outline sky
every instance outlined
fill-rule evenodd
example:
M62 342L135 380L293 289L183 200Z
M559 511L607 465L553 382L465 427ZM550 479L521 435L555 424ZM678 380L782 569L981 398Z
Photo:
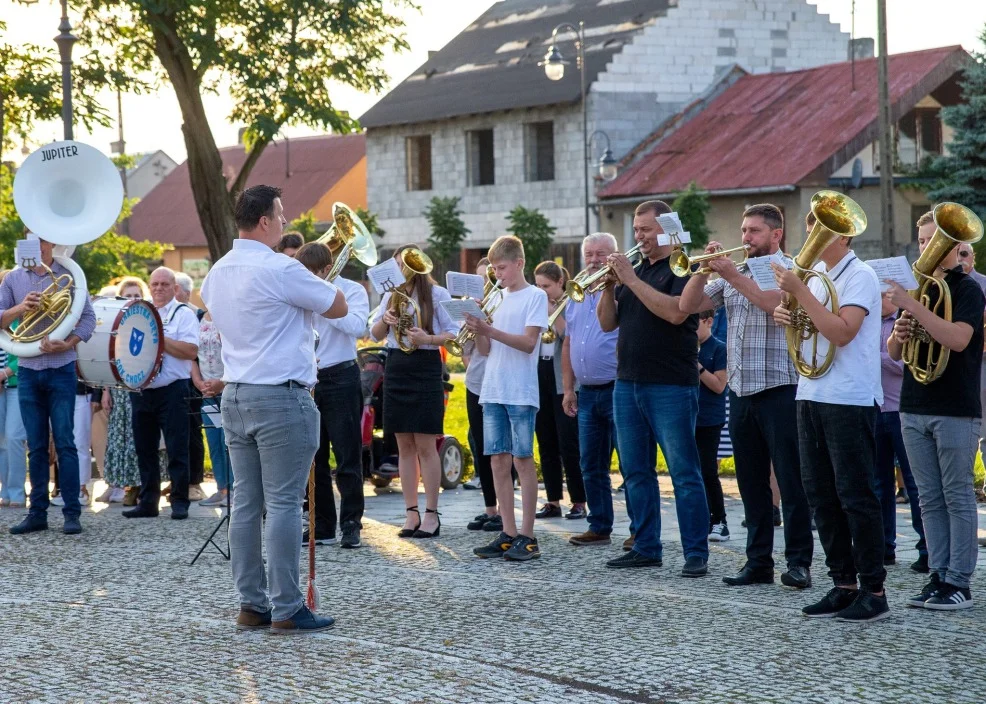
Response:
M983 50L979 37L986 25L986 0L888 0L888 49L894 53L958 44L969 50ZM421 12L408 11L405 17L406 35L412 50L398 55L388 55L384 65L395 86L426 60L428 51L441 48L493 4L495 0L419 0ZM169 85L157 94L145 96L124 95L122 100L124 132L128 152L137 153L162 149L180 163L185 157L180 111ZM8 23L8 30L3 40L11 43L30 42L46 44L56 35L60 14L58 0L39 0L27 7L10 0L0 0L0 17ZM217 143L221 147L235 144L239 125L230 124L226 118L231 104L221 96L206 96L204 100ZM848 32L851 28L853 0L807 0ZM358 117L382 96L358 93L341 87L334 96L336 106ZM857 37L876 37L876 0L855 0ZM109 129L98 128L91 135L77 126L75 137L109 153L109 144L117 139L116 123ZM62 136L61 122L52 122L37 130L28 145L30 149ZM114 117L116 113L115 95L108 93L100 99ZM302 127L283 130L289 137L312 134L312 130ZM21 160L21 149L18 145L2 156Z

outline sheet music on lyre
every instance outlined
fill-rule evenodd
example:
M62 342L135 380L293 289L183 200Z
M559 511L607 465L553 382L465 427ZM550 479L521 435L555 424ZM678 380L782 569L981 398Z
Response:
M367 269L367 275L370 282L376 292L381 295L406 282L400 266L395 259L392 258L382 263Z
M42 261L40 240L36 238L19 240L18 239L15 250L15 262L19 265L25 268L31 268L39 265Z
M870 260L865 262L876 272L883 291L889 290L890 286L884 282L891 279L907 290L914 290L919 287L911 266L904 256L893 257Z
M460 299L443 300L439 302L449 315L456 322L464 322L466 314L468 314L478 318L485 319L485 315L476 300L472 298L462 298Z
M478 275L449 271L446 275L446 287L452 297L466 297L481 300L484 296L485 277Z
M750 270L753 278L761 290L777 290L778 288L771 264L776 263L788 269L792 268L779 251L771 255L759 257L748 258L746 263Z

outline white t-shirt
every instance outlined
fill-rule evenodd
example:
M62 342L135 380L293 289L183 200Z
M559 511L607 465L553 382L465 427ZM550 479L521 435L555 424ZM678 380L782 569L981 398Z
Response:
M845 346L836 349L832 366L825 375L817 379L800 378L796 398L838 405L869 406L883 403L880 349L881 339L881 290L878 278L874 270L858 258L851 250L828 274L834 283L840 307L857 306L867 312L855 338ZM825 301L825 288L816 276L809 281L809 288L819 301ZM817 359L822 360L829 347L829 342L819 333ZM811 360L811 341L802 344L802 355L806 360ZM820 262L814 269L825 273L826 266Z
M535 344L534 350L528 354L492 339L480 399L481 404L491 403L539 407L538 378L537 373L539 354L539 345ZM528 326L539 327L542 331L548 328L547 297L544 291L532 284L516 292L506 291L503 301L493 316L493 327L510 334L523 334Z
M328 319L321 316L313 316L313 323L319 338L316 354L318 368L321 369L357 358L357 340L365 333L369 311L368 295L365 288L359 283L338 276L333 283L338 289L342 290L348 305L348 314L342 318Z

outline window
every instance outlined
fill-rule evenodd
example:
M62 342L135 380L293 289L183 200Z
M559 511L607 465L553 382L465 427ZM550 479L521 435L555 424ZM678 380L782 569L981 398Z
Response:
M490 185L494 184L494 136L493 129L466 131L467 185L472 186Z
M526 123L524 135L525 169L525 177L527 181L543 181L554 180L554 162L553 121Z
M940 155L942 151L942 134L939 108L916 108L903 116L897 125L896 136L897 163L901 166L919 166L924 159L930 155Z
M431 135L426 135L407 137L406 141L407 191L432 190L432 184Z

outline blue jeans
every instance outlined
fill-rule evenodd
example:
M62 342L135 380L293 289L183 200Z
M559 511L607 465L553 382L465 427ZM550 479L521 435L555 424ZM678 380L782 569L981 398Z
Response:
M612 454L616 439L616 430L613 420L613 384L598 386L581 386L578 392L578 414L580 462L587 502L590 513L588 518L589 530L601 535L609 535L613 530L614 514L610 472ZM630 532L635 532L632 509L627 499L627 508L630 519Z
M899 412L881 412L877 414L876 429L876 485L878 497L881 503L884 531L885 554L894 554L896 547L896 490L895 457L899 463L911 508L912 524L919 538L916 547L921 555L927 555L927 549L919 502L919 491L915 482L907 457L902 434Z
M25 503L25 483L27 472L27 438L21 415L19 404L19 393L17 387L5 389L0 396L0 456L0 497L14 503Z
M228 490L232 483L232 476L221 418L215 415L220 411L221 396L202 398L202 425L205 431L212 467L218 490Z
M685 558L695 556L708 560L708 507L694 433L698 407L698 387L646 383L616 380L613 398L614 418L617 430L617 438L628 490L627 500L632 507L636 528L634 550L647 557L662 558L660 493L656 469L656 446L660 446L668 465L676 501L676 509Z
M484 454L488 455L509 454L518 459L533 457L533 445L535 422L537 409L532 406L485 403L483 407Z
M263 613L272 610L272 620L287 620L304 604L299 569L302 536L301 515L306 483L319 441L319 413L309 392L301 387L237 384L226 385L222 399L222 416L235 480L229 534L232 575L242 608ZM267 564L265 569L262 543L266 543ZM261 517L266 506L266 521Z
M79 461L74 436L74 421L76 386L75 362L60 367L37 371L22 366L19 370L19 398L21 414L27 434L29 453L29 471L31 483L30 508L29 515L40 519L45 517L49 504L49 425L53 436L59 470L60 491L64 501L63 513L64 517L77 517L81 514Z

